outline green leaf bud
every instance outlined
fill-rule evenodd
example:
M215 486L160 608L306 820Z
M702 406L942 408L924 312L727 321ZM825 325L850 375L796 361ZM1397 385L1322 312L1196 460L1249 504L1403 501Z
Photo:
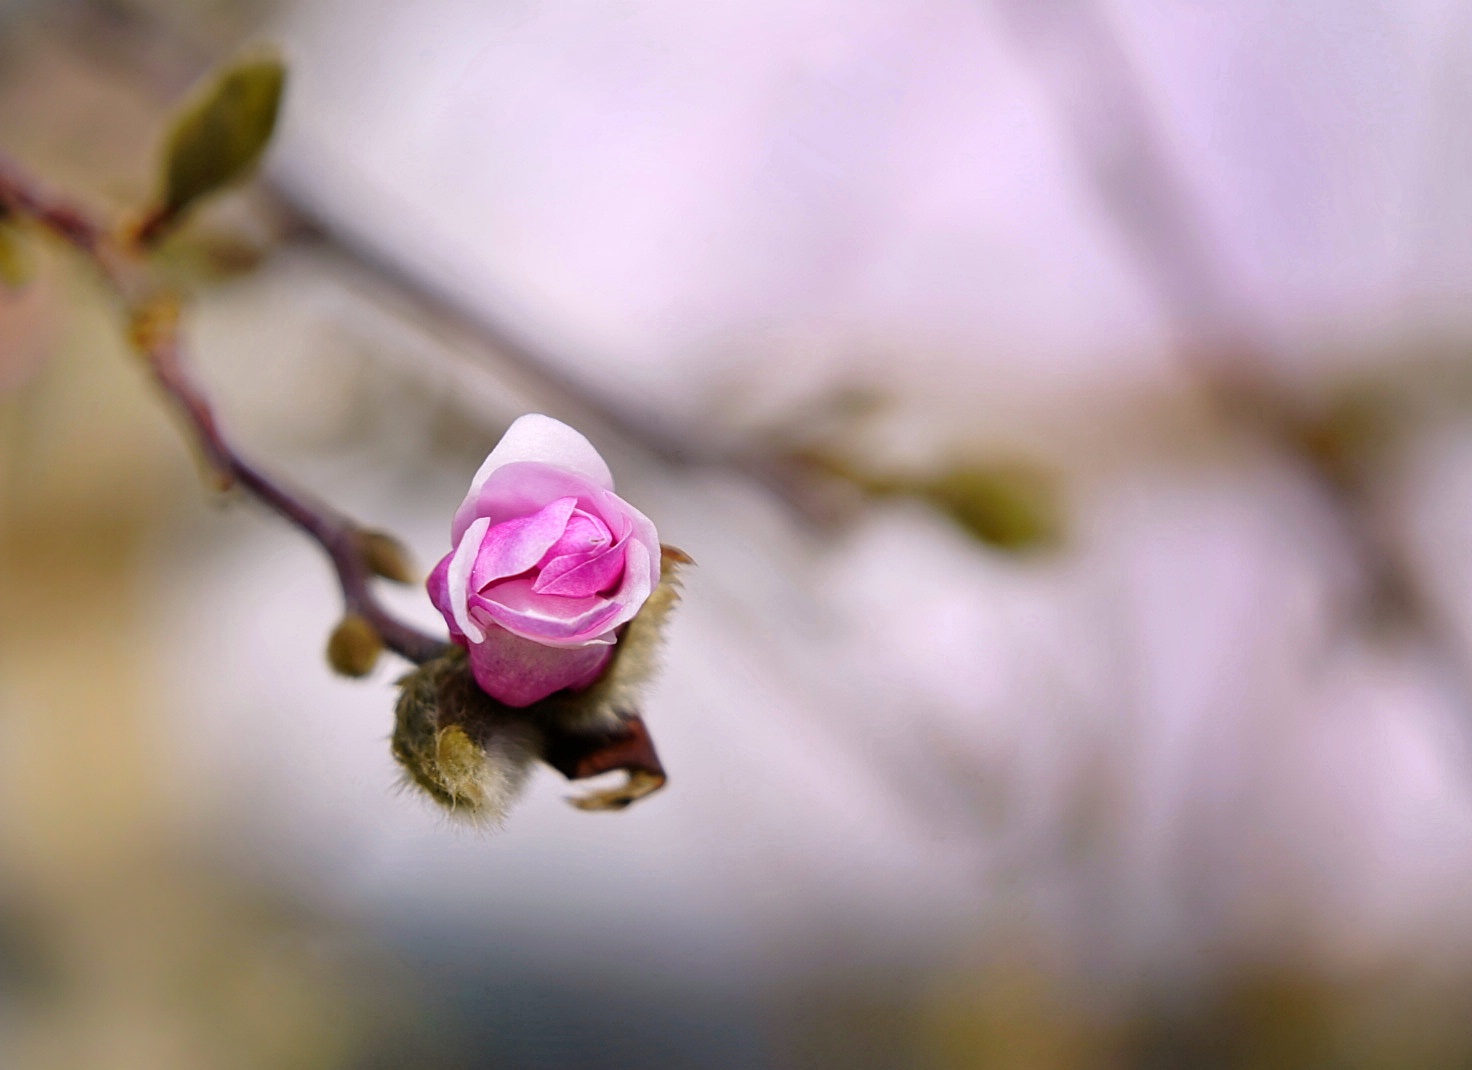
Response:
M916 487L915 491L949 516L975 538L998 548L1014 552L1051 547L1061 541L1062 527L1056 484L1051 474L1035 466L1021 463L961 464Z
M180 110L168 136L164 153L160 205L139 236L145 243L197 201L248 176L264 153L275 127L286 76L284 64L273 53L256 53L241 57L211 78Z

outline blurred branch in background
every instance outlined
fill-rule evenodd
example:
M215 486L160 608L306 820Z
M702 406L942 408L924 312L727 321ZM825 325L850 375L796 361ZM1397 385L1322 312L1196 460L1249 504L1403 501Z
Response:
M374 289L398 297L406 317L510 375L512 380L584 424L615 434L672 468L726 471L746 477L773 494L805 522L826 527L851 517L862 498L912 497L936 506L979 540L1007 552L1054 546L1062 536L1061 493L1056 476L1037 461L961 462L936 474L906 475L865 469L856 457L840 455L836 443L813 442L812 426L834 422L802 419L734 443L709 434L675 432L661 413L633 409L581 380L555 371L569 364L565 354L553 354L482 312L472 312L375 251L335 232L282 189L272 190L292 240L319 245ZM836 398L841 436L848 398Z
M1299 467L1333 508L1347 545L1353 547L1368 581L1358 624L1407 627L1447 667L1447 683L1455 687L1472 719L1472 661L1429 583L1384 521L1373 480L1409 415L1382 384L1340 384L1308 391L1286 379L1269 336L1244 299L1165 140L1150 95L1115 26L1115 18L1099 0L991 0L1052 99L1077 161L1101 206L1174 329L1175 357L1193 376L1214 410L1229 426L1261 438Z

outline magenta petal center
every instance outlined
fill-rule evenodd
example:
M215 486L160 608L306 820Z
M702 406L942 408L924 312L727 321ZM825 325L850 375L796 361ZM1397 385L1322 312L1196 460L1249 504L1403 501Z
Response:
M614 588L622 578L625 565L625 552L622 546L612 547L597 555L570 555L554 558L545 564L533 586L534 593L579 598L604 593Z
M613 542L612 533L603 521L581 509L576 509L571 515L561 536L546 552L537 564L544 567L553 559L570 556L584 557L606 550Z
M532 514L501 522L490 527L481 542L470 578L470 590L480 591L495 581L518 575L532 569L545 554L562 538L577 504L574 497L564 497L554 501Z

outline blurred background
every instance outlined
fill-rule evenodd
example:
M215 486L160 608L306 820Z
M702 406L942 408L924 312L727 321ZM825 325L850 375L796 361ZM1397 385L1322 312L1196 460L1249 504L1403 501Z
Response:
M163 249L164 269L193 293L187 328L198 370L241 450L436 561L468 479L512 418L541 410L580 426L608 458L624 493L697 560L646 715L672 778L668 789L620 815L577 813L545 770L500 832L464 830L403 789L388 750L396 665L356 683L330 676L321 652L340 605L318 552L249 501L217 497L123 344L116 308L68 251L32 241L30 282L0 291L0 1066L30 1068L770 1067L785 1068L1447 1068L1472 1066L1472 136L1472 8L1452 0L759 0L736 5L653 0L0 0L0 147L33 172L122 219L148 200L167 116L196 79L247 43L278 41L292 70L281 127L261 180L210 205ZM389 594L407 617L441 627L414 588Z

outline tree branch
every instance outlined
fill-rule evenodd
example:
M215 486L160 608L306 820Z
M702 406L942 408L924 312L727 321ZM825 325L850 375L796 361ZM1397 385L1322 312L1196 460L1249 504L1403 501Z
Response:
M314 540L325 551L338 575L346 613L360 616L370 624L388 648L417 664L443 654L448 645L397 619L382 606L372 590L368 540L381 537L322 503L314 502L263 471L237 452L222 432L208 400L187 373L179 327L181 299L158 281L137 247L85 209L51 193L6 158L0 157L0 213L31 222L85 256L125 307L130 318L129 342L143 359L157 386L184 420L205 460L219 476L221 490L237 485Z
M290 191L267 181L266 186L290 236L317 244L366 279L402 301L406 310L417 320L482 353L537 394L545 396L579 425L597 424L672 469L706 469L738 473L765 488L802 520L822 526L832 521L835 511L827 496L814 493L819 473L786 450L747 445L726 445L670 428L658 413L627 404L575 376L558 372L567 362L493 316L468 308L368 244L346 233Z

